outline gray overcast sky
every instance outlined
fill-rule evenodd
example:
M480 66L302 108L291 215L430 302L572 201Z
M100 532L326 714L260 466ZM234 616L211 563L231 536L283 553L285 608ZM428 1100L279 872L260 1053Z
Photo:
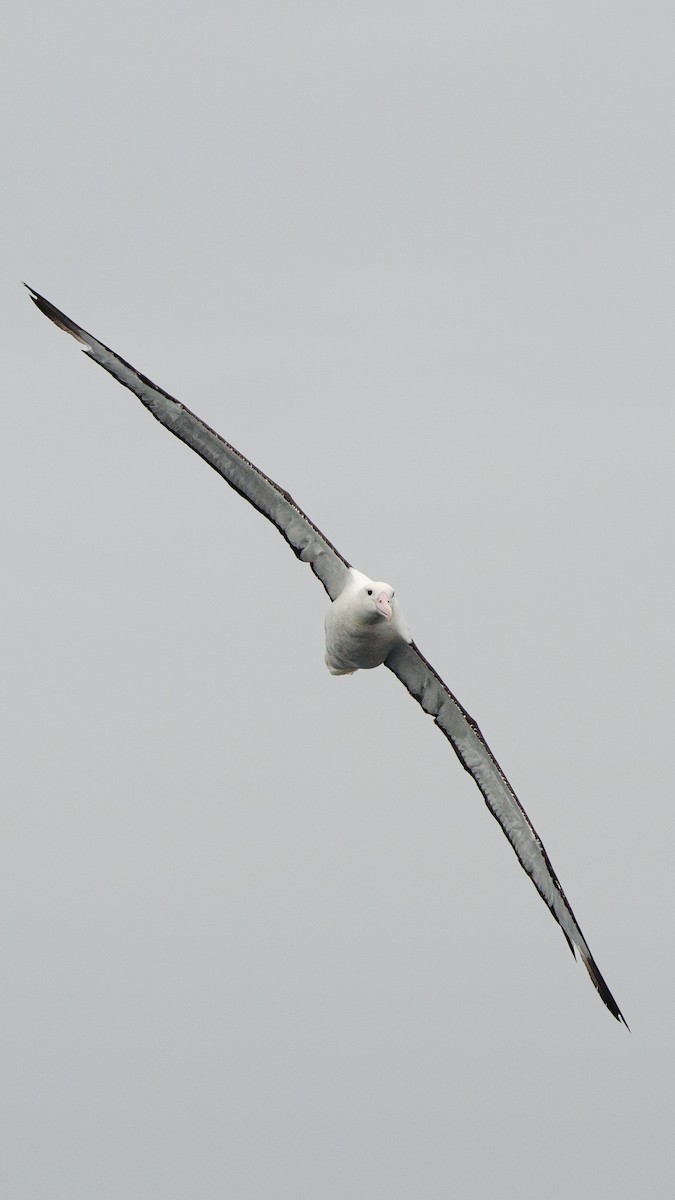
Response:
M10 1198L396 1200L412 1197L672 1197L675 1108L673 914L673 436L675 12L671 3L260 3L91 5L10 3L2 45L4 422L2 445L5 790L0 872L2 923L0 1192ZM333 680L323 666L323 590L272 529L32 308L22 278L195 410L282 484L357 567L395 584L414 638L478 721L537 827L632 1034L611 1020L446 742L386 670Z

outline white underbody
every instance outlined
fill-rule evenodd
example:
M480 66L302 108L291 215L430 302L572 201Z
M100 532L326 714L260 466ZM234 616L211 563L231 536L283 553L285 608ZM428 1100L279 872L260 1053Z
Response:
M350 674L359 669L372 669L382 664L396 643L402 640L411 642L403 616L398 607L393 590L389 584L373 581L354 568L350 568L348 583L327 611L325 622L326 649L325 660L329 671L336 675ZM389 602L390 617L383 616L376 602L384 593Z

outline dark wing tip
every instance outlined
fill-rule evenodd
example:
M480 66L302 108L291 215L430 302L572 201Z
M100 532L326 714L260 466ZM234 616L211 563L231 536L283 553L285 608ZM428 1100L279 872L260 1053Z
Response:
M82 335L82 330L73 321L28 285L24 283L24 285L27 289L33 302L41 312L60 328L74 337L85 347L87 344Z
M592 981L603 1002L614 1018L625 1026L630 1031L628 1024L595 962L590 953L587 958L586 955L582 954L582 959Z

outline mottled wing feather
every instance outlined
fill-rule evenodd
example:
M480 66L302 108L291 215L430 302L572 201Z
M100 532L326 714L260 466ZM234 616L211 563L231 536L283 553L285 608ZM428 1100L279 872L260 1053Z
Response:
M477 784L491 813L498 822L512 846L522 866L559 924L572 950L576 947L600 996L611 1013L618 1021L626 1022L596 964L552 866L542 842L485 740L476 722L465 710L414 644L402 643L391 652L385 663L422 707L429 714L452 745L461 763Z
M308 562L333 601L343 589L349 565L347 561L313 524L288 493L267 476L184 405L176 400L119 356L84 330L35 291L29 288L32 299L43 314L78 340L87 354L119 382L132 391L157 420L204 459L227 483L273 523L301 561Z

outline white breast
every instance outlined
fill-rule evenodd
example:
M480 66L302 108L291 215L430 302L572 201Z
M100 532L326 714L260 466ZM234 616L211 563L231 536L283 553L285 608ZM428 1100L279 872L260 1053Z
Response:
M329 671L334 675L350 674L359 669L372 669L382 664L397 643L411 640L390 585L374 581L350 567L348 580L343 590L327 611L325 623L326 649L325 660ZM393 615L391 620L385 620L377 611L372 598L384 591L389 595Z

